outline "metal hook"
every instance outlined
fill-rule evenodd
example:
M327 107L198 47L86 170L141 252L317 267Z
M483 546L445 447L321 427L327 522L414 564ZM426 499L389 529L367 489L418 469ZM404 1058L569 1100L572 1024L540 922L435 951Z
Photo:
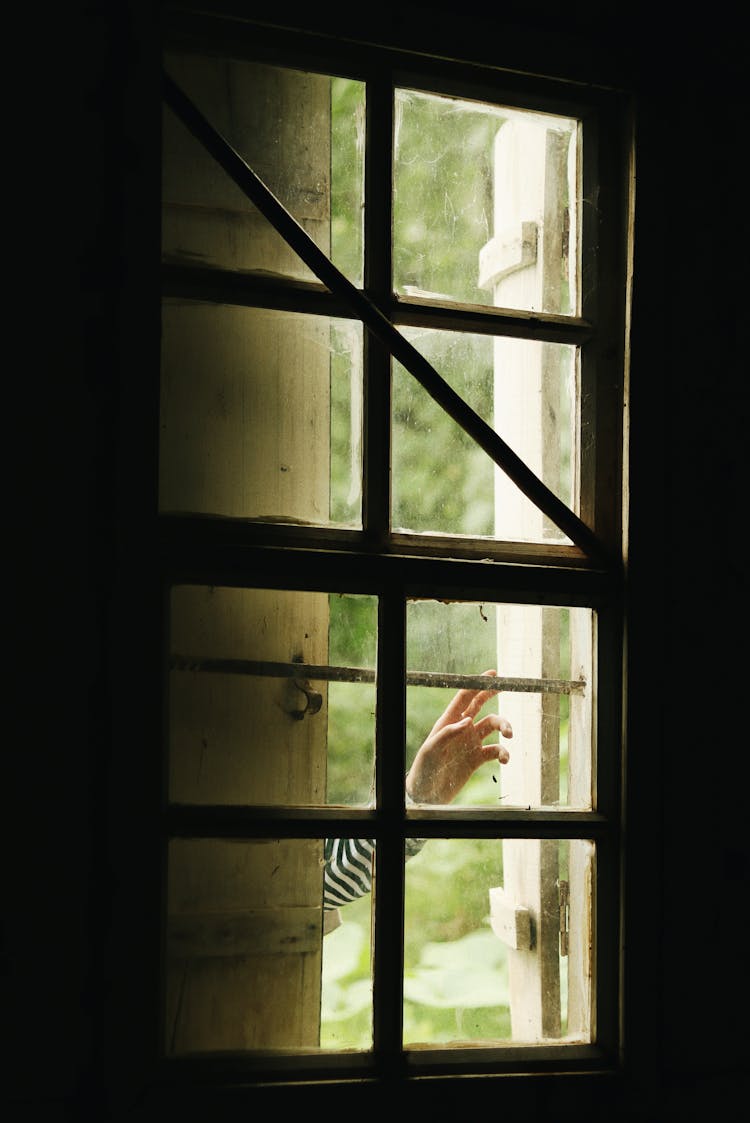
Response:
M307 680L294 679L293 682L295 687L305 695L306 703L303 709L290 711L291 716L296 720L302 720L306 714L316 714L321 708L323 699L322 694L311 689L310 684Z
M323 700L322 694L312 689L310 682L306 679L294 678L292 681L294 686L305 695L305 706L301 709L293 709L288 711L291 717L295 720L302 720L306 714L314 715L321 710ZM302 655L292 657L292 662L302 662Z

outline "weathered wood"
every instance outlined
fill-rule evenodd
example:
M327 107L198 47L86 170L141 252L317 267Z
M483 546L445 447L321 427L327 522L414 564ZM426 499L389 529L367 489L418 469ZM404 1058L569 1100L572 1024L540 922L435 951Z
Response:
M212 1051L315 1045L318 1040L322 927L322 841L314 839L246 840L212 839L174 839L169 848L166 942L167 970L165 1037L167 1048L177 1051Z
M182 86L241 155L263 178L323 252L328 252L330 239L329 120L325 107L330 81L324 76L226 59L168 54L164 62L168 74ZM164 260L308 280L316 279L310 269L170 109L164 113L163 250Z
M167 930L167 950L169 955L178 958L219 958L263 954L312 953L318 949L321 935L321 916L319 907L303 908L282 908L248 909L238 912L222 912L211 914L183 914L170 917Z

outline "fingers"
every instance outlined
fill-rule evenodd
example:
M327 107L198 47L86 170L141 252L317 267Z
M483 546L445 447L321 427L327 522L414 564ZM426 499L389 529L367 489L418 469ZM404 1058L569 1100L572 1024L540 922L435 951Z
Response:
M510 759L510 755L509 751L505 746L498 744L482 745L480 750L485 762L492 761L497 761L502 764L508 763Z
M496 731L506 738L512 738L513 734L510 722L496 714L490 714L474 724L474 730L479 739L478 752L485 762L497 760L501 764L509 763L510 751L500 743L494 743L486 746L482 743L484 738Z
M478 690L474 690L466 689L458 692L453 702L462 706L461 713L473 716L477 713L488 700L500 693L496 689ZM496 670L492 669L482 673L483 677L488 676L493 677L497 674Z
M483 691L466 688L458 691L453 697L440 717L436 722L432 731L436 731L448 724L456 721L465 715L474 716L481 708L487 700L499 692L492 690ZM495 670L483 672L483 675L496 675Z
M494 731L499 732L503 737L512 738L513 734L512 727L509 721L500 715L496 714L490 714L473 724L475 729L482 740L487 736Z

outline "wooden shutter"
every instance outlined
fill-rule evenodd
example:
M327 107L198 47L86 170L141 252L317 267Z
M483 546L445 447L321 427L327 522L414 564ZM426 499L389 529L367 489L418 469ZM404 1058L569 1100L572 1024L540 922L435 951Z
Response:
M329 355L325 321L202 300L165 300L162 340L160 503L162 512L277 521L326 521L329 508ZM317 1046L319 1037L322 912L322 839L173 839L169 850L166 949L165 1048L168 1053ZM182 804L309 806L325 802L327 705L301 720L292 713L301 707L292 680L181 669L169 673L169 799ZM280 195L292 184L291 208L324 250L328 250L330 111L328 79L218 59L169 56L166 68L205 114ZM301 262L168 111L164 130L164 257L167 261L239 271L305 275ZM223 588L197 582L172 590L170 651L203 658L325 663L328 656L328 595L253 587L253 574L247 574L248 588Z

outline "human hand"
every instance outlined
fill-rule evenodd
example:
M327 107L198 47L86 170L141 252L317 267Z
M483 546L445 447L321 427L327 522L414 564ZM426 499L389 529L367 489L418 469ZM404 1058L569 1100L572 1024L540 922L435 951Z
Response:
M511 724L497 713L491 713L475 722L474 718L489 699L497 694L497 690L460 689L435 724L420 748L407 775L406 790L411 799L419 803L448 803L452 801L476 770L488 761L508 762L510 753L501 743L483 744L485 738L496 731L506 738L513 738ZM496 676L496 670L482 672L490 676Z

